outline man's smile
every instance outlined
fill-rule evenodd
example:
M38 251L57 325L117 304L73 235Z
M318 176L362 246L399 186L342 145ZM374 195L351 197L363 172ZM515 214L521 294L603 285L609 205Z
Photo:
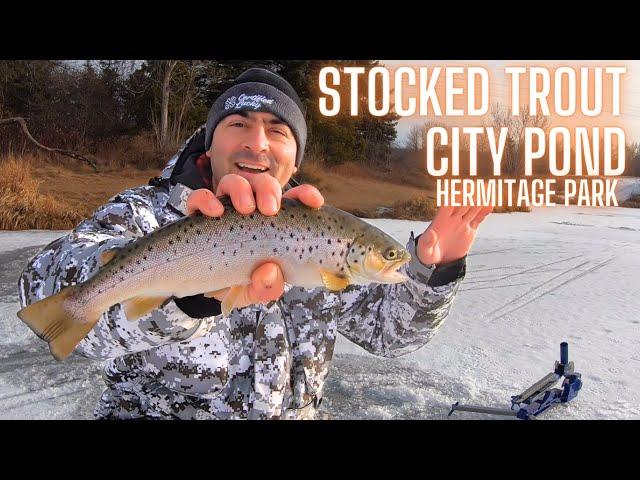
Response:
M234 164L238 170L249 173L261 173L269 171L269 167L267 166L252 163L244 162L236 162Z

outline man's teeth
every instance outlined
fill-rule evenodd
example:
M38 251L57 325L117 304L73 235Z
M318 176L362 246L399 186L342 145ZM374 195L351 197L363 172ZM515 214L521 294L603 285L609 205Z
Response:
M238 163L237 165L242 168L246 168L249 169L263 172L267 170L268 170L268 168L259 166L243 164L244 163Z

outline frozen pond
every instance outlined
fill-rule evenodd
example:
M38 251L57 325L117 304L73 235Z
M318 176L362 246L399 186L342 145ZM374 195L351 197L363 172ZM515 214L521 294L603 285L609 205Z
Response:
M484 223L468 259L467 276L454 303L450 316L434 339L423 348L400 359L378 359L340 337L321 406L335 417L377 419L444 418L455 401L508 408L510 398L552 370L562 341L569 341L570 355L585 384L576 401L543 414L542 418L610 419L640 418L640 361L640 209L557 207L538 209L531 213L491 215ZM0 233L0 418L89 418L103 387L100 362L76 358L58 364L49 354L46 346L17 319L17 278L25 263L43 246L65 232L22 231ZM393 220L371 221L405 243L412 229L419 234L428 223ZM492 417L458 412L451 419Z

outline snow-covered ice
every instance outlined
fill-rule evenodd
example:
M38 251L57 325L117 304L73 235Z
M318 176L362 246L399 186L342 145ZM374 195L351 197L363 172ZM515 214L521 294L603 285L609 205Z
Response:
M418 351L397 359L376 358L340 336L321 408L340 418L393 419L404 418L443 419L453 402L508 408L510 396L518 393L551 371L559 355L559 343L569 341L569 356L585 383L576 400L541 414L544 419L640 419L640 209L608 208L554 207L537 209L530 213L494 214L485 219L468 259L466 277L455 300L450 315L434 339ZM99 362L80 359L58 363L49 356L47 348L14 316L18 308L16 280L25 262L45 244L63 232L0 232L0 418L89 418L102 388ZM418 235L429 223L394 220L374 220L370 221L405 243L412 229ZM506 418L459 412L450 419Z

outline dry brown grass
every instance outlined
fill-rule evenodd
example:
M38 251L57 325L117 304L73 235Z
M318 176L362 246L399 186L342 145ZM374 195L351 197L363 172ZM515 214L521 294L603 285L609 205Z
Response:
M630 198L624 201L619 203L620 208L621 207L632 208L640 208L640 195L638 195Z
M8 156L0 160L0 222L0 230L41 229L71 229L91 213L91 209L86 206L75 206L58 199L52 195L41 193L40 188L42 181L36 178L36 170L28 156L18 159L10 153Z
M425 194L424 194L405 201L397 202L392 206L391 218L413 220L424 221L431 220L435 217L437 210L436 203L434 199Z

